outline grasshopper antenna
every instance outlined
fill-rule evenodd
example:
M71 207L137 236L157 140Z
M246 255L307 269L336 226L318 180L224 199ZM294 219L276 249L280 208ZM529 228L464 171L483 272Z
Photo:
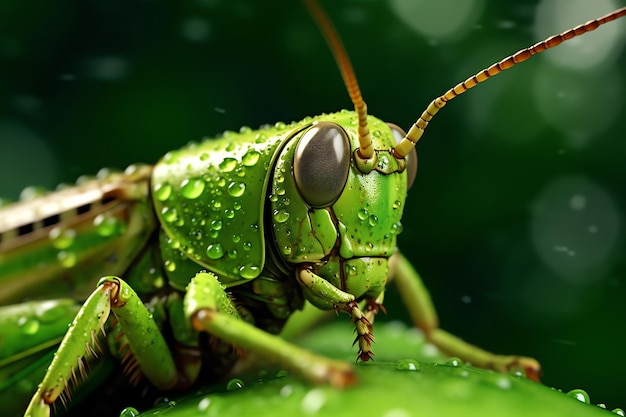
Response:
M524 61L534 55L556 46L567 40L594 30L604 24L626 15L626 6L602 17L577 26L560 34L552 36L528 48L522 49L506 58L477 73L463 82L450 89L444 94L434 99L428 106L398 145L394 148L393 153L396 158L403 158L410 152L421 137L428 124L436 113L449 101L491 77Z
M355 151L355 157L365 161L374 157L374 151L367 121L367 106L362 96L351 62L340 38L332 23L317 1L313 0L303 0L304 4L315 21L326 40L337 63L349 95L354 105L358 120L358 132L360 148Z

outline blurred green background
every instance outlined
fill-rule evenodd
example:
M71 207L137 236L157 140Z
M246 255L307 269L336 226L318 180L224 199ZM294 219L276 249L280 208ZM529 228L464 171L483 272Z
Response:
M420 168L407 205L399 245L421 272L439 310L442 327L492 351L536 356L544 365L544 383L563 389L585 388L593 401L626 408L626 302L626 250L623 235L626 210L624 109L626 54L626 22L616 22L495 78L451 103L432 123L418 147ZM105 167L124 167L134 162L152 163L169 150L202 137L278 121L286 122L351 106L330 53L314 24L298 1L205 0L189 1L124 0L58 0L54 2L6 0L0 3L0 196L16 198L25 185L55 186ZM431 99L486 66L549 35L623 6L623 2L558 0L497 2L484 0L392 1L323 1L349 52L371 113L407 129ZM408 319L393 290L386 301L388 318Z

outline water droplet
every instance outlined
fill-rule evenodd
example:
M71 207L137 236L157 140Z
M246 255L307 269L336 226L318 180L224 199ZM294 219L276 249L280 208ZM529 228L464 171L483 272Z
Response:
M458 367L463 365L463 361L461 359L454 357L450 358L444 363L447 365L455 367Z
M171 196L172 188L172 187L169 183L165 182L164 183L160 183L155 185L154 190L154 194L157 200L160 201L165 201Z
M614 413L622 417L626 415L626 414L623 409L619 408L616 408L612 410L612 413Z
M211 223L211 228L214 230L221 230L223 225L223 223L221 220L217 219L218 220L213 220Z
M255 278L259 275L261 271L259 267L251 263L249 263L239 268L239 273L242 278L251 279Z
M233 208L236 210L240 210L241 208L241 203L239 201L235 201L233 204Z
M165 269L170 272L174 272L176 269L176 265L174 261L169 261L169 260L164 262Z
M287 256L291 255L292 251L292 250L291 246L284 246L282 251L283 255Z
M17 323L23 333L27 335L31 335L36 334L40 327L39 321L31 317L20 317Z
M245 191L246 186L245 183L241 182L233 182L229 184L228 188L228 192L231 196L235 197L239 197L243 195Z
M289 212L288 212L284 210L275 210L273 214L273 216L274 220L278 223L284 223L289 217Z
M237 165L237 160L233 158L224 158L224 160L219 164L219 168L224 172L231 172Z
M398 362L396 366L396 369L402 371L416 371L420 370L420 364L417 360L411 359L403 359Z
M245 251L250 251L252 248L252 243L250 242L244 242L243 247Z
M276 378L283 378L289 375L289 373L285 370L278 370L276 374Z
M388 410L381 416L384 417L410 417L414 414L404 409L399 408L395 408L393 409Z
M260 153L254 149L249 149L246 153L242 158L242 163L244 166L248 166L250 167L256 165L259 159L260 155Z
M177 220L178 218L178 214L176 208L164 207L163 207L161 211L161 214L164 220L171 223Z
M294 389L292 385L286 384L288 385L285 385L281 388L279 393L281 397L286 398L290 396L291 396L294 391Z
M234 243L238 243L241 239L241 236L236 234L232 236L232 240Z
M573 389L566 394L569 396L575 398L581 402L585 403L586 404L590 404L590 400L589 396L584 390L580 389Z
M359 210L358 209L357 215L360 220L364 220L367 219L368 215L369 214L367 209L363 208Z
M587 201L587 200L585 196L581 194L574 194L570 199L570 207L574 210L582 210L586 207Z
M224 250L221 244L219 243L213 243L215 244L210 244L207 248L206 253L209 259L219 259L223 257L224 255Z
M505 376L503 375L499 375L495 381L496 386L501 389L506 390L510 389L512 385L511 380Z
M210 157L210 156L207 152L203 152L200 156L199 158L201 161L205 161L209 159Z
M209 396L202 398L198 403L198 410L201 412L206 412L209 408L211 401Z
M182 196L188 199L195 199L199 197L203 192L205 187L205 182L202 180L197 178L195 179L185 179L181 184L181 192Z
M136 409L132 407L126 407L120 412L119 417L136 417L138 414L139 416L139 411Z
M77 261L77 256L75 252L71 251L60 251L57 255L57 259L63 267L67 268L71 268L75 266Z
M73 229L63 229L59 227L54 227L49 233L49 238L51 239L53 247L57 249L65 249L71 246L74 242L76 235L76 231Z
M238 254L238 253L236 249L232 249L227 252L227 256L231 259L236 259Z
M378 221L379 220L377 216L373 215L370 215L369 218L369 223L372 227L377 225Z
M96 229L97 234L102 237L108 237L113 236L119 234L122 228L122 224L120 219L116 217L112 216L107 216L100 214L95 218L93 223Z
M400 208L402 204L401 201L397 200L395 200L392 206L393 209L398 209Z
M246 385L245 384L242 380L237 378L230 379L227 383L226 390L230 391L242 388Z
M301 407L302 411L308 414L314 414L318 412L324 405L327 399L326 395L322 389L318 388L314 388L307 393L303 398L301 402Z
M279 129L283 129L287 126L286 125L284 122L276 122L274 126L275 128Z

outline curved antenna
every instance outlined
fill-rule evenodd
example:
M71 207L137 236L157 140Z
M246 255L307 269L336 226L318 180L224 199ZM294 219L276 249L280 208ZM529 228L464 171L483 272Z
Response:
M394 157L403 158L412 150L432 118L449 101L489 78L526 60L532 56L554 47L565 41L593 30L606 23L626 15L626 6L602 17L577 26L560 34L552 36L543 41L537 43L531 47L523 49L483 70L447 91L445 94L434 99L428 106L398 145L393 150Z
M374 153L369 128L367 124L367 106L362 97L360 89L351 63L339 36L331 21L326 14L315 0L304 0L304 3L312 17L313 17L326 40L337 63L349 95L357 113L358 123L358 132L360 147L357 151L358 156L365 160L372 158Z

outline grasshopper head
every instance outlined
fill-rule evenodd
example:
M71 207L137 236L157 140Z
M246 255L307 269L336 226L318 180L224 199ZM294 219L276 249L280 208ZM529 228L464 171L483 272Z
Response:
M395 248L397 235L401 230L400 221L408 188L413 181L417 167L417 157L414 151L404 158L395 158L393 148L404 135L400 129L370 116L368 122L372 130L374 156L364 164L357 154L360 145L355 121L357 117L354 112L342 112L317 117L312 124L296 133L280 153L275 165L270 194L270 213L278 252L284 261L295 266L296 270L307 269L342 291L352 294L358 299L365 297L376 298L386 285L388 260ZM304 292L309 301L321 308L333 308L333 303L309 292L303 285Z

